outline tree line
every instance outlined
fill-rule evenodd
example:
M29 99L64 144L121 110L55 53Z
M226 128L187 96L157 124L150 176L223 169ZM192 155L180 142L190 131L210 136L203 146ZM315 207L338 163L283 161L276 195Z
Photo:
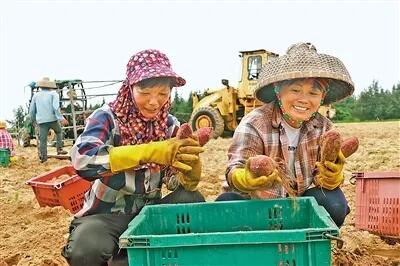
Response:
M371 84L361 92L359 96L353 95L338 103L332 105L335 110L335 115L333 118L334 121L350 122L380 120L391 120L400 119L400 82L393 86L391 90L386 90L379 85L378 81L373 80ZM176 90L174 91L171 112L173 114L182 122L188 122L193 109L192 107L193 103L191 93L186 101ZM25 110L21 105L18 108L13 110L15 119L6 121L12 125L12 130L17 131L15 130L24 126L24 118L27 113L27 107ZM93 109L99 106L90 106L89 109Z
M193 104L191 93L190 94L187 100L186 100L180 96L177 92L177 90L175 90L174 96L173 98L171 112L181 123L188 122L190 118L193 108L192 106Z
M333 120L336 121L352 122L361 121L384 120L391 120L400 119L400 82L393 86L391 90L386 90L381 87L378 82L374 80L370 86L362 91L359 96L351 96L340 102L332 105L336 112Z
M340 102L333 104L332 106L335 110L335 115L332 121L351 122L363 121L382 120L389 120L400 119L400 83L393 85L392 90L386 90L381 87L378 82L374 80L371 84L361 92L359 96L351 96ZM192 101L191 94L187 100L184 99L175 92L172 109L172 113L182 122L186 122L189 120L192 109Z

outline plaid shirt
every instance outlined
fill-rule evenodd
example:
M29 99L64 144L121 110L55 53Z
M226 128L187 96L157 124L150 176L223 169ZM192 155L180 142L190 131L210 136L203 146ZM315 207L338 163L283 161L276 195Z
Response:
M266 155L272 158L278 157L284 159L288 163L288 139L285 130L281 124L282 120L282 114L278 106L273 103L268 103L254 110L242 119L235 131L231 145L228 151L228 156L229 160L226 174L229 185L233 187L230 181L232 170L236 168L244 168L248 158L257 155ZM318 142L321 135L332 127L332 123L326 118L319 114L303 124L300 131L299 142L297 146L294 165L295 171L295 178L297 182L298 195L302 195L307 188L312 184L314 179L313 172L314 167L319 155L319 147ZM286 196L286 192L282 186L278 186L262 192L265 197L269 198Z
M13 156L15 155L15 147L11 136L9 132L5 129L0 129L0 148L3 149L9 149L10 151L10 155Z
M107 105L96 110L88 119L83 133L79 136L71 150L71 156L73 165L80 176L92 182L92 188L85 194L84 207L74 216L79 217L92 214L101 213L114 213L133 214L138 213L144 205L153 203L157 200L161 198L161 188L165 171L157 171L146 168L121 172L113 175L110 170L108 150L114 146L120 146L120 136L117 124L113 113ZM177 119L170 114L168 117L168 137L173 136L179 127L179 123Z

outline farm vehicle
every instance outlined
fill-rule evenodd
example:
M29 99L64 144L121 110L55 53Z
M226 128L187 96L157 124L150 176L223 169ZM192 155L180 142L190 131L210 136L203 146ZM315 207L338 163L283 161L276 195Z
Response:
M98 87L85 88L83 84L86 83L101 83L108 82L109 84L98 86L101 87L112 85L121 82L119 81L83 81L79 79L71 79L69 80L55 80L57 87L56 91L59 95L61 114L69 121L68 125L62 127L64 140L70 140L75 141L84 128L86 118L98 107L102 104L104 104L104 97L103 99L103 103L88 106L88 100L97 97L103 96L116 95L116 93L111 93L95 94L87 95L87 89L94 89ZM18 142L20 146L26 147L30 145L31 139L35 139L37 135L37 131L28 114L24 118L24 124L18 133ZM27 86L30 90L30 97L28 105L28 111L32 100L33 95L40 90L39 89L34 81ZM47 139L48 145L54 146L56 137L54 131L50 128Z

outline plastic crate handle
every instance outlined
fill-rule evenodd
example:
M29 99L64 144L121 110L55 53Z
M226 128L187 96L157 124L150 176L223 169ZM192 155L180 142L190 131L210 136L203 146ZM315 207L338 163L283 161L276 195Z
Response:
M350 178L349 181L350 184L355 185L356 185L356 175L353 174Z
M349 182L353 185L356 185L357 180L357 176L359 178L364 177L364 174L361 175L357 173L353 173L350 179L349 178ZM364 179L361 180L357 181L360 182L361 182L360 189L363 194L365 192Z
M327 238L331 240L335 240L337 241L337 245L338 249L342 249L344 243L343 239L342 239L339 237L332 235L328 233L324 233L324 236Z

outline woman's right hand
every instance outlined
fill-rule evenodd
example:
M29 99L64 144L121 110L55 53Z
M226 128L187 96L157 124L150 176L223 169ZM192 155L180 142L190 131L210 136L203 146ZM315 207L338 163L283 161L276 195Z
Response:
M65 119L65 116L61 121L60 119L60 124L63 126L67 126L69 123L67 119Z
M165 159L166 161L170 161L171 163L166 165L170 165L181 171L188 172L192 171L192 165L200 160L199 155L200 153L204 152L204 148L200 146L198 140L190 137L182 139L173 138L166 141L170 147L168 152L166 150ZM174 154L175 147L178 147L177 152Z
M131 145L125 146L113 147L109 150L110 166L112 172L118 172L131 169L143 164L152 162L161 165L172 166L181 171L191 171L192 167L184 162L196 161L199 160L198 154L204 151L197 140L190 138L179 139L173 138L168 140L146 143L148 144Z
M239 190L243 192L249 192L264 189L268 189L273 187L282 182L281 178L279 176L277 168L269 170L267 175L262 175L257 171L251 169L250 165L251 165L250 161L257 157L252 157L248 159L245 168L237 168L232 171L231 178L231 183Z

